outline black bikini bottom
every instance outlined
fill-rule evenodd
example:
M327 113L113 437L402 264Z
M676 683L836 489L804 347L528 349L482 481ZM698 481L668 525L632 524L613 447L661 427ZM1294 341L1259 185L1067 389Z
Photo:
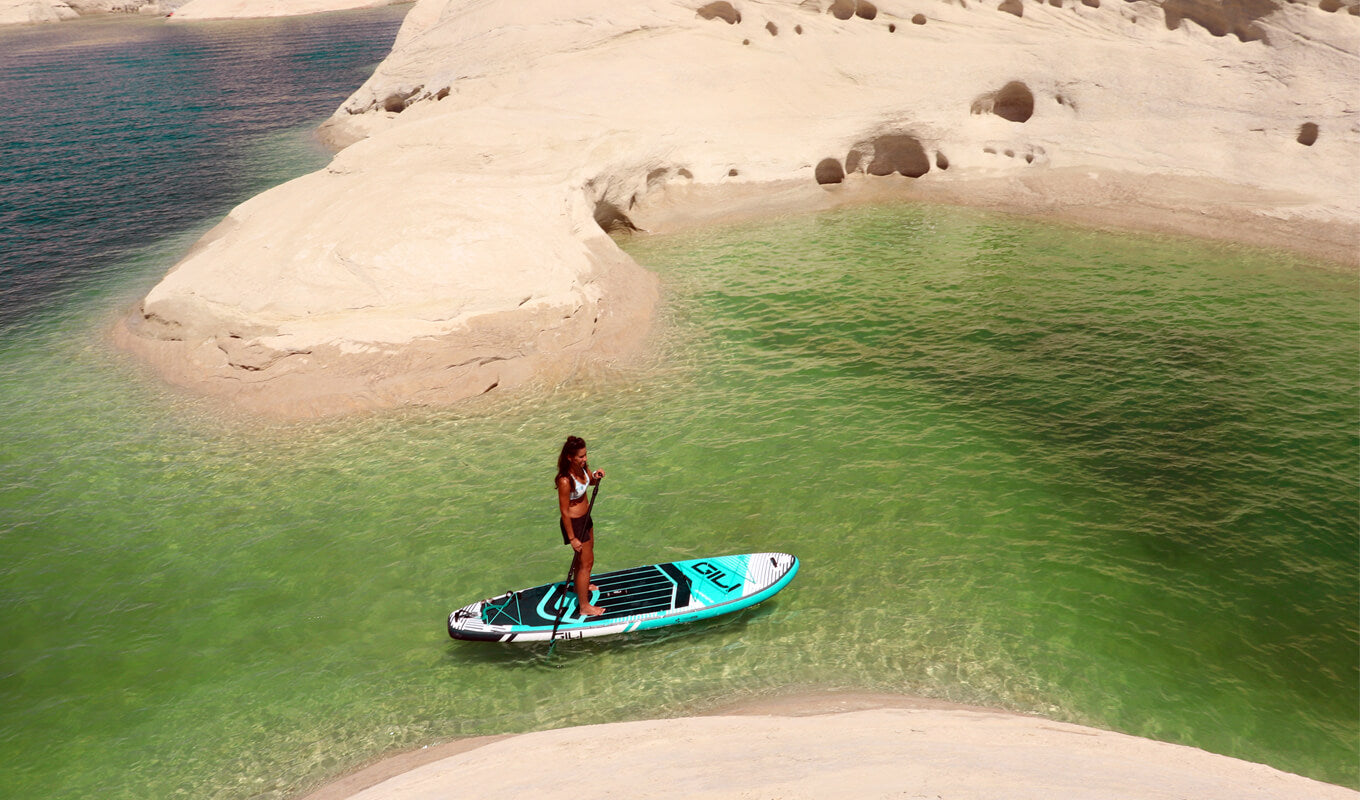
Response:
M583 543L590 542L593 532L593 522L590 514L588 512L585 516L571 519L572 527L577 539ZM559 519L559 527L561 530L564 544L570 544L570 538L567 532L566 527L560 516Z

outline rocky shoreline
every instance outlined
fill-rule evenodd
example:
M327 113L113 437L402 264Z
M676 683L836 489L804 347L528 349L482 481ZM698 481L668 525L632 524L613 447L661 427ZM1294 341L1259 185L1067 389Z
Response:
M174 268L117 330L119 344L146 357L169 382L285 418L450 402L539 379L554 380L592 360L624 358L642 348L657 291L655 279L620 251L606 231L650 231L876 200L919 200L966 204L1099 226L1184 233L1296 250L1353 270L1360 261L1360 198L1350 182L1360 170L1360 130L1348 121L1360 80L1360 17L1311 4L1212 4L1218 11L1154 0L1027 3L1017 9L985 2L793 0L730 3L525 0L509 4L424 0L410 10L388 58L322 128L339 153L326 169L268 191L237 208Z
M171 18L176 21L237 19L303 15L407 3L414 0L0 0L0 26L41 24L109 14L136 14Z

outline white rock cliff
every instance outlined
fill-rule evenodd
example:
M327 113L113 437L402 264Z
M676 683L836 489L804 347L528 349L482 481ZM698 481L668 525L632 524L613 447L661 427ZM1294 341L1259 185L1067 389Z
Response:
M324 127L331 140L345 147L326 169L275 188L239 206L180 262L118 329L118 341L151 359L167 379L270 413L295 416L452 401L537 378L557 379L591 359L620 357L641 347L657 295L656 280L618 249L602 228L660 229L742 213L825 206L867 194L949 199L1112 224L1137 216L1148 226L1221 235L1225 228L1353 264L1360 221L1360 122L1360 21L1353 6L1278 3L1271 0L1051 0L1041 3L916 0L748 0L706 3L695 0L421 0L408 15L390 55Z
M18 25L56 22L86 16L109 14L133 14L164 15L186 0L0 0L0 25Z

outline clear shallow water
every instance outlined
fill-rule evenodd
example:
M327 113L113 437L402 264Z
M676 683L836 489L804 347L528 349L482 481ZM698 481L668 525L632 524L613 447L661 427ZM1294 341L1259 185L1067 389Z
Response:
M685 713L741 698L815 687L898 691L1029 711L1198 746L1355 787L1358 693L1357 477L1360 473L1360 288L1355 280L1252 251L1045 227L956 209L901 207L838 213L626 245L666 280L665 318L654 361L620 373L447 411L298 425L218 418L211 407L161 389L100 339L107 320L181 253L193 233L155 242L126 257L84 253L71 291L46 296L0 336L0 795L16 797L283 797L381 752L466 735ZM557 648L494 648L449 642L442 628L446 611L478 597L558 577L569 559L556 534L551 477L556 448L568 431L589 439L593 463L610 471L597 512L601 569L714 553L777 549L798 553L805 567L787 591L751 612L689 628ZM280 173L311 166L275 154L300 149L297 123L248 150Z

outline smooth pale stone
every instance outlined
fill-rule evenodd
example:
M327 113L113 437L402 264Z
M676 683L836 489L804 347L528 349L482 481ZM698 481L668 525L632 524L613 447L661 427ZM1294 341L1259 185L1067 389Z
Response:
M450 797L531 797L558 800L580 797L579 785L590 784L594 796L724 800L731 798L825 798L829 800L900 797L949 798L953 800L1105 800L1109 798L1225 800L1356 800L1360 793L1203 750L1069 724L999 712L888 708L806 716L711 716L579 726L508 737L408 770L371 786L350 791L343 785L311 795L307 800L439 800Z
M54 22L79 16L64 0L0 0L0 25L32 24Z
M1023 18L980 3L880 2L873 19L825 13L829 4L792 0L732 3L735 14L701 14L699 2L581 0L420 0L408 14L390 55L327 122L321 134L341 150L329 167L245 202L187 256L120 326L118 341L150 357L167 379L267 412L294 415L446 402L536 379L554 380L593 360L616 361L644 346L657 282L616 247L596 221L654 232L895 196L963 202L1087 222L1183 232L1295 247L1354 264L1360 223L1360 134L1350 106L1360 87L1360 26L1350 17L1286 2L1261 18L1230 20L1237 33L1219 36L1188 18L1169 30L1157 3L1027 4ZM1319 125L1311 147L1297 140L1302 122ZM907 24L926 12L930 25Z

